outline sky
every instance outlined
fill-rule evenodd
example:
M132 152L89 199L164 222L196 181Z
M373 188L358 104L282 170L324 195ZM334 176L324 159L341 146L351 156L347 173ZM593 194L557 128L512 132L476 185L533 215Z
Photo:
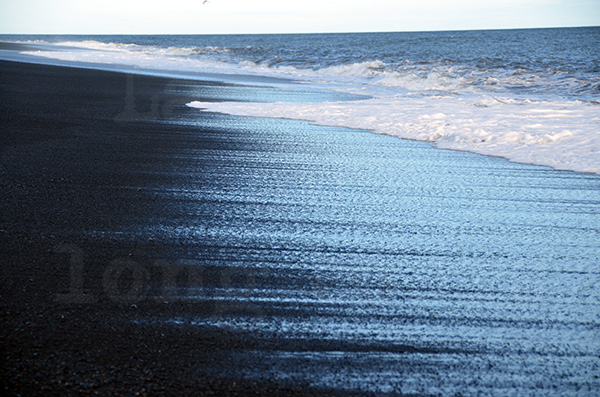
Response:
M458 30L549 27L600 26L600 0L337 0L209 0L204 4L204 0L0 0L0 33L5 34L211 34L234 33L290 33Z

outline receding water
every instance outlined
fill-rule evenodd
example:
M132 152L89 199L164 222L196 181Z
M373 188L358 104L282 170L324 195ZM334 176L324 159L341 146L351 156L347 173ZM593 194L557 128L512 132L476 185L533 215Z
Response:
M206 327L250 334L257 344L231 354L237 369L214 366L215 374L263 378L265 373L291 382L377 392L430 393L518 393L594 394L600 390L600 176L560 171L462 152L438 150L430 145L360 131L310 125L301 121L243 118L209 113L201 118L191 109L189 122L202 127L198 132L205 143L178 155L187 166L177 170L177 184L149 186L148 193L170 204L154 226L132 225L129 233L148 235L159 241L175 241L186 247L188 265L211 269L201 286L190 285L170 292L171 298L200 303L212 302L216 310L207 314L141 319L201 330Z

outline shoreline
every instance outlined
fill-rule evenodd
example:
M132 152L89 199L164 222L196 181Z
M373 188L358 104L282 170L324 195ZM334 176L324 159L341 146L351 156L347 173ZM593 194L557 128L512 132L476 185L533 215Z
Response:
M596 182L584 176L465 153L442 151L425 144L356 131L285 120L248 120L226 115L198 112L184 105L192 98L213 101L275 95L270 89L78 69L1 62L2 128L0 179L4 196L0 229L2 331L0 342L5 358L1 370L2 386L8 395L88 392L104 394L206 393L300 395L430 394L463 392L570 393L599 391L600 382L589 370L598 364L594 308L599 307L593 239L599 230ZM570 247L551 247L559 241L570 241Z
M562 117L585 119L596 118L597 113L586 112L575 107L564 110L569 101L549 105L536 108L519 112L518 108L530 103L528 98L507 98L518 105L498 110L493 105L503 101L503 97L496 98L493 92L481 92L479 98L471 98L457 105L454 99L436 104L437 108L448 110L441 113L431 114L425 109L418 109L398 117L382 113L382 108L410 108L414 104L398 99L386 99L382 105L376 96L344 93L332 89L305 97L305 102L312 103L320 94L329 96L330 105L308 107L295 98L288 105L279 97L271 102L284 102L265 110L262 98L256 98L257 103L251 103L253 98L245 98L243 102L248 104L240 108L240 103L201 105L211 111L240 116L275 118L283 118L314 123L318 125L369 131L373 133L422 142L426 142L442 150L462 151L493 157L500 157L516 163L543 166L558 171L568 171L600 176L593 148L598 143L594 131L583 132L563 121ZM166 78L187 79L228 84L270 86L302 84L292 78L251 74L194 72L179 70L165 70L109 63L63 61L15 53L7 58L13 61L125 73ZM489 118L499 118L518 120L506 131L489 129ZM385 120L384 127L365 120L371 120L374 113ZM536 130L536 123L541 118L550 120L543 130ZM367 101L340 110L348 101L353 102L357 100ZM41 50L61 49L52 45L36 45ZM0 43L0 51L5 45L10 50L15 43ZM528 120L532 128L518 129ZM554 144L559 141L568 146L557 149ZM438 132L443 121L446 127L442 133ZM594 127L589 125L580 127L588 130ZM376 100L373 104L365 106L369 100ZM198 100L194 99L189 105L193 107ZM27 48L28 44L19 44L20 48ZM480 108L489 108L484 113ZM474 108L480 109L473 113Z

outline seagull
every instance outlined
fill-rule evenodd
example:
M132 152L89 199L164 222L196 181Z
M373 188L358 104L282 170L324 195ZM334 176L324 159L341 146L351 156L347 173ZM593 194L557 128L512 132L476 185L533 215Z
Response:
M203 3L203 5L207 3L208 1L209 0L204 0Z

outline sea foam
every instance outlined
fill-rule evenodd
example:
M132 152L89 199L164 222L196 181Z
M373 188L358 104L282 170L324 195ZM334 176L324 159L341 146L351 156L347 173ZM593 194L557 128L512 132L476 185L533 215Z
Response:
M379 134L391 135L401 138L431 142L440 148L469 151L487 155L501 156L516 162L544 165L559 169L600 174L600 106L576 101L543 101L521 100L483 95L473 98L464 98L452 96L438 96L422 97L406 95L399 95L355 101L317 103L256 103L222 102L218 103L190 102L188 106L214 112L220 112L240 116L269 117L307 120L320 125L337 126L369 130Z

